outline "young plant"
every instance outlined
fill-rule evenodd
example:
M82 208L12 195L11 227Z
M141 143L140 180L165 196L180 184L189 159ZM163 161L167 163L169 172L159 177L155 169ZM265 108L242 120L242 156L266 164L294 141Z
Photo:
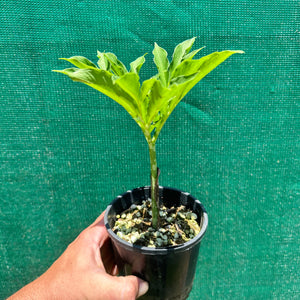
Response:
M159 207L158 182L159 170L157 166L156 149L156 142L164 124L176 106L183 98L199 81L220 64L233 54L238 53L243 53L243 51L232 51L228 50L220 52L215 52L199 59L194 59L194 57L202 48L190 52L196 38L192 38L181 43L176 46L173 53L171 62L169 62L167 52L155 43L153 52L154 58L154 62L158 71L156 75L140 83L139 73L141 68L145 61L145 54L130 63L130 69L128 70L115 54L107 52L98 52L98 61L97 65L86 58L81 56L74 56L70 58L61 58L75 65L75 67L62 70L54 70L68 76L74 81L81 82L99 91L112 99L125 108L125 109L140 127L145 137L148 144L151 169L151 184L152 226L157 229L159 225Z

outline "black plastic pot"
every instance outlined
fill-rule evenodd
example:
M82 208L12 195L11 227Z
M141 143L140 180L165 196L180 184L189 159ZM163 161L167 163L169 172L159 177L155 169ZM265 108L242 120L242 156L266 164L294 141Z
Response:
M159 187L160 200L168 207L184 205L198 215L198 220L201 227L200 233L193 239L179 246L162 248L158 249L154 248L136 246L125 241L118 237L112 230L115 220L115 216L127 209L133 204L138 204L150 197L150 187L142 187L128 191L122 195L117 197L107 208L104 220L113 245L115 257L119 270L122 275L135 275L149 282L149 290L141 299L154 300L165 299L186 299L191 291L196 268L198 254L201 240L205 233L208 223L208 216L202 204L195 198L189 194L176 189L164 187Z

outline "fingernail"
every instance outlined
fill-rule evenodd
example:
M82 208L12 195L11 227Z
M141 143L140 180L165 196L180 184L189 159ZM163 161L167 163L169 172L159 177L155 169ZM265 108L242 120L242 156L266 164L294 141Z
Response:
M148 282L147 282L143 280L139 279L138 293L137 297L139 297L145 294L148 290L149 286Z

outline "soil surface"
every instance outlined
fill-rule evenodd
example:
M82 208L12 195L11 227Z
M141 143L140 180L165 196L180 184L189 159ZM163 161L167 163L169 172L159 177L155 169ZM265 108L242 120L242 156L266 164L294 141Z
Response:
M137 245L155 248L170 247L179 245L192 239L200 232L200 227L197 220L198 216L190 210L189 210L184 206L168 208L164 206L160 206L160 225L158 230L154 229L151 225L152 216L151 205L151 199L145 201L140 205L133 204L130 208L121 214L116 216L116 221L113 230L119 237L128 242Z

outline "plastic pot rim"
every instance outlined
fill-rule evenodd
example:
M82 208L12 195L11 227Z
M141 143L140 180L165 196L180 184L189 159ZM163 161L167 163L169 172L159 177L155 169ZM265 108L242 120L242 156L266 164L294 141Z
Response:
M108 220L108 216L111 208L115 202L119 200L124 195L131 192L133 190L129 190L121 195L117 197L107 206L104 217L104 222L109 235L114 241L126 248L130 250L145 254L152 255L162 255L167 254L171 252L177 252L186 251L193 247L201 241L206 231L208 223L208 216L206 211L204 207L201 202L190 194L191 193L184 192L178 189L169 187L165 187L159 186L159 189L163 188L168 189L174 190L182 193L193 198L195 202L200 206L202 211L202 215L201 228L199 234L192 239L180 245L176 246L157 248L148 247L144 246L140 246L132 244L122 239L116 234L113 231L110 227ZM148 186L140 187L141 188L148 188Z

